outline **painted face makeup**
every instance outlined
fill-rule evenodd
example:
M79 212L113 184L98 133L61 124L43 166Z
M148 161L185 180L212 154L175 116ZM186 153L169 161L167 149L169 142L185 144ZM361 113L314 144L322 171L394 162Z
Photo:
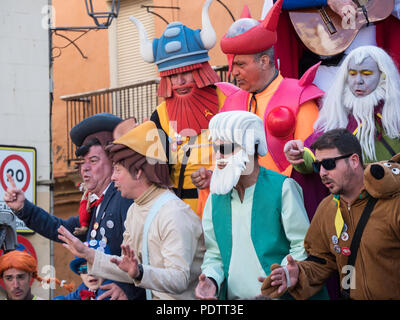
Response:
M367 96L374 91L379 83L381 73L376 62L370 57L366 57L360 64L356 64L353 57L349 62L348 69L348 77L347 79L349 87L354 96L359 97Z

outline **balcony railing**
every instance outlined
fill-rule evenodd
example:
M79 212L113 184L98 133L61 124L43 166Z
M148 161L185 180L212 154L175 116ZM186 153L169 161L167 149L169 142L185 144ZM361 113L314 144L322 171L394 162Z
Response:
M75 153L76 148L70 139L69 135L70 129L84 119L95 114L105 112L112 113L124 119L131 117L135 117L138 122L142 122L145 118L149 118L159 103L157 93L159 78L155 78L150 80L133 84L127 86L109 89L104 89L83 93L72 95L62 96L61 99L66 102L67 146L67 162L69 167L76 159ZM231 79L227 77L227 66L213 68L219 75L222 81L230 81Z

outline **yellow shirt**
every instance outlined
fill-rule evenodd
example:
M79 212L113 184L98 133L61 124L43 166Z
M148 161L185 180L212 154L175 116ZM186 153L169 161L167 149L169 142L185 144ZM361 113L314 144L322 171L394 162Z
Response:
M171 173L170 177L174 188L178 188L181 169L185 153L187 152L188 148L191 148L190 157L186 160L187 164L184 172L183 189L195 189L191 179L191 174L202 167L211 168L213 164L213 152L211 143L208 139L209 133L208 129L203 131L198 135L192 138L193 141L190 142L190 137L182 137L182 144L176 145L176 150L170 150L169 163L172 167ZM173 141L176 136L176 132L170 123L165 100L157 108L157 110L160 122L162 128ZM190 206L194 212L201 216L197 209L198 205L198 198L188 198L182 197L182 200ZM226 97L219 88L216 89L219 107L223 106Z

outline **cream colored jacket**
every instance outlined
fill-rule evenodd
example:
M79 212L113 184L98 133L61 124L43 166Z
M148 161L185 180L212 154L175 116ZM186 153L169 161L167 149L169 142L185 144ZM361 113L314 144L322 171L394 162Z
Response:
M89 271L104 278L116 281L132 283L139 287L152 290L153 299L195 299L194 292L201 270L201 266L205 250L204 239L200 218L182 200L172 200L162 206L149 228L148 241L149 265L143 265L143 278L139 281L134 280L126 273L122 271L114 264L109 261L112 256L96 251L93 265L89 265ZM134 251L140 263L142 263L142 241L143 229L148 212L153 204L162 193L171 191L152 186L130 206L125 223L125 229L123 241L124 245L128 244Z

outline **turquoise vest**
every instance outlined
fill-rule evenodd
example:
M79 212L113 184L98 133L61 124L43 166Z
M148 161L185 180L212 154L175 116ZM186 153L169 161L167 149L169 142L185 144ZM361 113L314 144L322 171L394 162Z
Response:
M258 199L253 203L252 208L251 231L251 237L257 256L264 271L268 276L271 265L275 263L279 264L289 252L290 248L290 244L286 237L282 223L281 214L282 202L282 186L284 181L287 177L273 171L261 167L254 191L254 199ZM220 195L212 194L212 219L216 238L224 267L225 282L221 291L221 298L226 296L227 289L226 280L228 279L232 248L232 232L231 193L224 195ZM328 298L326 291L325 296L318 299Z

